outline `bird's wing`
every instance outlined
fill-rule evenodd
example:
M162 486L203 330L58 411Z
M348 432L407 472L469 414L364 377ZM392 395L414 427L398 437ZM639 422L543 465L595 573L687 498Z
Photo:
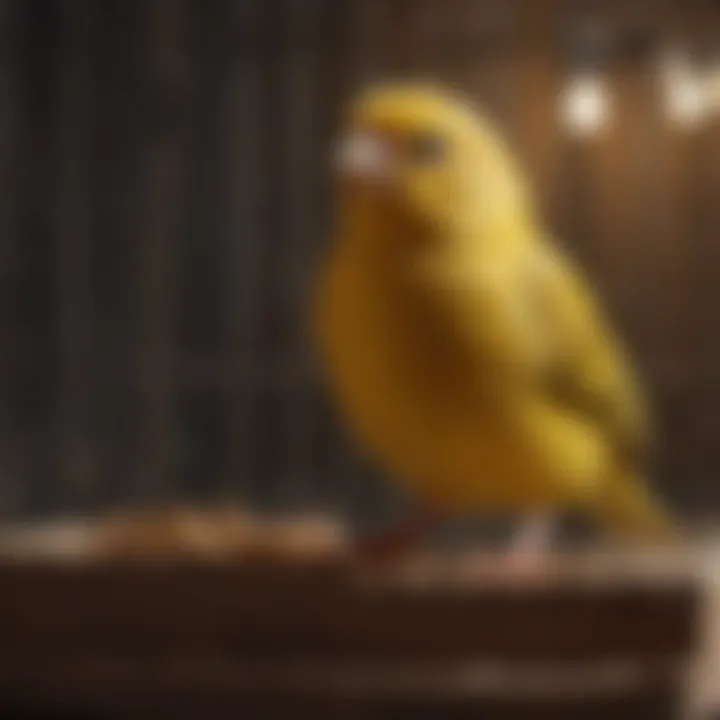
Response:
M446 374L458 379L470 397L475 387L484 397L488 392L513 404L524 401L528 392L535 392L548 363L549 346L545 323L539 322L536 303L530 296L530 284L520 276L518 258L505 253L495 257L476 258L469 253L458 256L431 255L429 261L417 264L412 268L412 284L404 297L414 298L421 309L423 332L433 339L432 345L442 349L445 357L453 360Z
M485 391L483 378L492 377L493 389L521 399L538 390L565 412L593 425L624 453L636 454L646 447L649 431L645 400L628 358L624 354L593 292L569 261L544 243L526 247L520 255L486 262L451 263L445 267L437 262L431 265L432 281L423 283L425 290L430 289L434 306L443 310L439 324L442 329L438 342L457 351Z
M533 273L534 291L538 295L536 304L553 339L554 351L545 376L546 388L552 401L592 422L623 454L628 453L635 458L647 450L651 432L645 397L630 361L618 341L595 295L580 273L564 259L555 254L540 260Z

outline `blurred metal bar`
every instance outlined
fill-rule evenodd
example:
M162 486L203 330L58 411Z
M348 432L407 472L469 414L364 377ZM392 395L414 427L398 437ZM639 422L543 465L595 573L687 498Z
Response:
M283 265L282 258L287 246L286 228L284 215L286 186L283 180L284 164L288 142L284 114L285 66L284 43L288 33L288 18L285 2L268 2L261 5L264 43L260 47L263 93L260 99L263 122L261 142L264 148L264 158L266 169L263 203L264 223L260 243L260 263L257 269L261 276L263 284L262 310L256 317L256 338L261 354L259 361L276 365L285 355L287 337L285 332L283 312L284 292L282 270Z
M589 275L595 273L591 255L594 244L593 239L596 229L590 224L594 216L598 182L596 178L598 171L594 166L603 155L610 130L606 130L601 138L593 138L590 145L586 146L582 139L573 136L570 130L563 126L560 104L561 96L556 95L556 121L562 139L559 149L564 180L562 188L559 229L563 244L585 268ZM606 32L611 21L606 13L600 15L596 13L597 3L580 0L562 0L558 10L558 30L556 39L559 44L558 83L562 93L583 69L589 57L593 70L599 67L608 86L612 87L614 67L604 64L610 59L588 51L579 41L580 34L590 23L599 22L598 32Z
M141 214L146 193L145 170L147 138L148 94L145 90L146 64L143 54L143 24L138 1L107 0L101 3L90 2L93 20L90 36L93 92L93 147L90 190L92 217L92 342L94 357L91 428L95 480L88 511L96 510L129 501L138 492L135 477L143 460L145 393L145 376L141 375L143 315L137 308L143 302L140 263L145 254L146 241ZM102 358L113 356L118 359L116 373L109 373Z
M225 487L238 487L247 499L268 501L277 489L274 476L278 465L278 436L282 427L275 400L288 369L278 348L278 313L283 294L277 275L281 262L283 220L280 216L281 188L279 176L283 125L282 106L278 101L282 81L280 52L285 30L282 15L282 3L227 3L228 22L234 30L255 37L258 42L239 44L229 75L228 100L228 122L235 126L229 161L225 171L230 195L228 231L231 235L233 278L229 294L234 311L230 326L231 355L236 382L228 420L229 443ZM251 367L253 373L272 369L272 383L256 383L242 369Z
M145 160L144 193L139 221L142 253L141 280L138 312L142 320L145 415L144 419L145 443L139 480L142 496L157 499L172 493L172 466L174 449L174 415L175 387L173 373L173 345L175 268L175 247L184 214L186 169L185 149L187 130L186 106L189 87L187 60L187 0L156 0L139 8L143 20L142 52L147 71L147 130L149 134Z
M682 414L665 399L670 378L694 377L692 341L697 314L695 302L698 278L694 260L698 241L696 219L697 208L693 182L697 169L697 129L677 126L668 115L663 79L657 76L658 92L655 117L660 124L656 151L659 158L652 181L653 199L649 220L653 228L652 238L648 240L649 275L652 279L652 304L639 324L653 323L655 329L652 346L648 348L647 355L653 367L656 403L673 415L661 418L663 433L656 463L658 474L677 507L701 513L707 502L708 483L716 485L716 472L708 472L708 461L718 441L707 436L707 422L712 405L700 395L693 397ZM671 0L665 0L655 6L664 50L696 51L694 26L698 4L679 5ZM666 463L680 470L673 479L663 470ZM681 474L684 480L678 485L676 478Z
M261 288L258 269L262 236L262 199L267 169L264 159L265 152L260 140L262 129L261 100L264 89L261 80L261 54L247 41L241 41L230 55L225 92L225 134L227 141L226 161L222 171L225 188L225 223L228 270L226 295L228 303L228 372L217 376L232 379L228 386L230 394L227 423L227 453L221 492L232 497L246 493L250 485L250 437L253 385L244 379L244 373L265 367L257 358L257 348L253 341ZM257 35L261 24L261 3L225 0L223 9L230 36L236 34Z
M90 211L92 120L92 75L88 44L91 31L91 0L71 0L62 4L63 34L56 63L60 69L57 92L54 173L54 223L56 251L57 295L57 335L60 378L55 421L55 439L59 473L57 480L63 488L62 502L66 510L76 511L83 506L94 475L89 428L93 386L92 347L92 315Z
M265 114L265 134L263 140L269 167L265 197L266 231L260 241L264 244L262 272L265 284L265 306L264 361L272 366L289 372L289 378L269 388L270 396L264 397L269 415L264 442L277 444L265 470L270 476L263 479L270 490L264 499L274 507L297 507L308 491L302 466L303 444L303 413L298 382L291 382L290 378L299 378L305 365L299 324L303 321L300 292L301 277L304 270L301 244L306 239L307 225L304 221L302 195L299 204L297 197L308 185L302 160L297 154L303 150L303 127L307 125L307 88L308 52L300 53L287 41L295 33L311 37L317 9L316 2L268 3L265 11L264 84L263 110Z
M378 34L384 21L386 6L381 0L354 0L350 11L353 19L351 25L351 36L349 43L348 50L352 58L350 70L355 73L355 80L358 85L382 78L383 74L387 72L385 65L385 57L383 53L387 48L378 44Z
M237 129L228 127L224 118L227 77L234 51L225 38L228 26L223 0L206 0L189 3L187 29L189 50L187 66L193 85L192 103L188 106L188 131L186 205L185 221L179 229L175 260L176 265L175 308L175 366L189 353L226 353L227 313L230 309L227 290L228 260L231 250L224 226L226 218L225 167L228 142ZM188 385L175 373L176 393L174 419L179 441L176 485L179 496L191 502L201 502L217 495L225 463L227 389L216 383L202 386Z
M322 448L319 454L311 449L309 469L315 476L316 487L335 507L336 512L358 511L358 498L364 495L365 484L354 448L350 446L339 418L326 412L328 406L323 404L321 394L328 389L322 384L322 391L313 393L310 388L306 394L310 408L310 421L311 445L315 448L320 444L316 438L317 434L328 433L333 438L335 453L329 470L322 474L322 468L316 465L318 459L322 462ZM329 154L333 153L333 145L342 129L340 125L345 103L369 81L372 73L372 53L368 51L372 40L372 21L378 5L366 0L353 0L347 3L347 14L343 45L344 66L342 70L345 86L343 96L336 95L334 106L335 116L329 126L335 128L334 134L330 139ZM316 223L316 232L321 233L316 245L319 249L316 262L327 251L333 241L334 222L333 191L331 182L328 189L329 213L329 223ZM315 103L319 110L322 105L323 82L318 81ZM329 178L330 157L324 167Z
M29 0L18 5L18 21L16 26L18 91L16 99L17 125L23 130L14 137L16 157L14 199L15 235L12 247L12 272L8 278L11 295L14 332L21 328L37 337L37 357L23 357L13 349L13 363L10 404L15 432L13 441L31 450L16 455L22 491L21 512L37 515L52 512L60 502L61 492L56 481L52 452L55 391L57 387L54 329L54 252L51 216L53 201L53 181L50 162L53 152L54 128L54 98L57 69L54 62L60 35L57 25L60 15L58 5Z
M513 128L511 103L515 89L512 73L513 65L519 54L513 40L516 33L521 12L514 2L497 3L493 0L475 0L467 2L457 30L460 37L470 35L471 41L463 57L466 68L468 89L481 103L483 112L499 125L500 132L511 142ZM542 3L547 13L547 0Z
M187 178L185 194L187 207L185 221L179 229L176 256L176 346L178 354L188 351L221 351L223 344L224 287L220 279L226 268L224 238L222 234L223 175L221 168L224 152L234 128L226 128L221 116L224 110L222 93L232 51L228 43L222 41L226 25L222 0L206 0L202 2L191 2L188 7L187 30L188 55L186 62L188 75L192 77L193 91L192 102L188 104L187 132Z
M693 149L695 170L692 180L696 209L694 228L697 235L693 261L693 272L697 280L693 295L692 367L687 370L709 384L717 381L720 376L720 337L708 331L720 312L720 285L717 279L717 270L720 265L720 248L717 241L717 230L720 225L720 95L714 101L716 105L698 129ZM720 80L717 76L720 71L720 3L705 0L698 5L692 30L697 44L699 73L712 72L711 85L720 84ZM720 94L720 87L716 87L715 93Z
M16 463L17 449L14 442L14 430L10 408L10 389L13 383L8 373L13 364L7 360L12 351L13 329L12 306L10 290L12 269L12 244L15 240L16 188L20 181L18 145L21 128L18 116L17 69L17 12L19 4L17 0L3 0L0 4L0 197L4 200L0 204L0 333L3 339L3 346L0 350L5 366L5 372L0 373L0 508L0 518L17 511L19 488Z
M658 354L644 352L650 346L659 326L656 309L663 299L658 296L655 272L639 273L636 268L651 265L656 228L653 228L654 186L662 156L663 108L654 107L657 87L653 46L657 30L653 21L652 8L657 5L651 0L639 0L629 5L618 0L607 7L611 30L615 39L615 56L610 58L611 81L609 85L612 111L608 127L602 135L607 141L599 144L591 154L588 171L593 174L598 201L592 209L591 221L590 254L605 296L605 301L625 339L625 344L639 363L642 356L644 372L653 375L664 371L651 365L650 360Z
M433 31L430 42L431 51L435 59L436 70L442 81L467 90L467 76L466 67L467 53L460 53L446 40L450 37L458 38L463 29L467 32L467 28L463 25L468 8L473 9L470 0L458 0L446 6L442 6L434 2L431 7L433 23Z
M690 385L700 386L692 351L686 353L681 347L692 334L697 320L693 308L700 273L692 267L696 244L692 225L681 218L685 211L681 210L676 223L671 217L687 202L692 216L692 199L684 194L693 192L690 180L694 173L696 141L670 121L666 107L665 78L661 76L663 54L672 48L679 28L671 16L677 11L667 4L644 0L636 10L654 35L656 47L651 49L651 56L635 58L637 78L628 103L636 112L634 137L628 145L625 162L636 170L631 180L635 205L634 233L626 235L632 254L626 254L626 266L643 267L642 272L624 272L624 284L633 288L625 293L624 312L627 343L634 352L638 368L645 383L657 427L655 442L647 473L679 514L692 507L703 509L705 501L698 497L698 480L704 473L686 453L708 441L701 435L702 405L697 404L701 396L689 390ZM696 7L689 3L683 11L692 25L697 19ZM684 397L672 390L679 387L687 388ZM689 482L677 483L676 477L693 477ZM678 302L675 292L686 297ZM612 293L622 300L622 293Z
M563 81L562 54L557 42L563 18L563 0L547 0L541 3L530 0L515 0L516 34L520 48L525 49L515 57L514 77L512 83L515 88L512 123L516 139L532 183L532 189L539 213L553 232L559 229L562 182L562 131L558 124L557 100Z
M662 147L664 164L657 176L658 196L654 216L657 221L654 248L656 256L655 281L659 291L656 295L655 317L662 318L662 344L654 348L653 356L661 365L658 374L669 375L684 372L685 363L691 359L687 353L691 345L692 297L695 280L691 272L691 260L697 238L688 236L694 226L694 204L692 181L694 170L693 147L696 141L695 132L675 125L667 115L666 107L663 101L658 108L663 121ZM670 0L659 3L658 13L663 31L666 49L679 48L694 52L691 5L680 5Z
M316 149L312 140L318 105L315 101L320 78L316 71L323 59L317 36L321 26L322 4L317 0L305 1L297 0L286 5L286 28L305 37L315 37L313 46L285 46L283 54L284 135L286 139L282 173L286 246L282 258L282 284L288 337L286 355L292 365L290 376L296 379L294 383L289 382L284 394L285 415L284 419L284 501L294 508L312 504L314 500L310 448L312 425L312 408L309 385L312 350L310 346L310 296L314 265L314 249L319 241L314 201L316 188L312 181L316 163L329 172L329 158L316 158Z
M718 230L720 219L720 114L718 108L709 112L695 127L686 132L687 164L684 177L686 210L685 237L677 237L675 241L685 247L684 282L676 288L685 292L678 320L684 319L684 330L677 342L684 342L683 353L676 364L685 377L694 377L702 387L710 387L719 379L720 343L714 330L720 306ZM668 435L666 441L685 460L683 469L693 480L678 487L676 477L665 473L666 491L697 517L708 516L708 508L716 506L720 496L716 466L707 460L715 455L720 435L720 405L710 392L693 397L688 425L675 441ZM679 20L677 7L670 19L673 27L684 36L686 49L693 54L695 70L702 78L713 62L720 63L720 4L700 0L689 5Z
M262 94L259 98L261 118L261 134L257 141L262 145L265 166L262 205L262 228L257 238L258 252L255 270L261 278L254 317L254 341L257 345L256 362L273 367L280 367L287 356L287 319L284 313L285 279L283 272L283 256L287 252L286 199L283 175L287 144L283 102L285 86L284 67L284 43L289 31L287 8L284 2L268 2L260 5L260 22L263 41L259 49ZM250 448L252 461L249 469L254 495L261 504L273 506L280 501L283 490L282 476L286 468L286 459L283 453L283 437L286 429L282 388L251 388L255 393L254 422L249 435L253 438Z
M317 31L319 35L315 60L316 81L313 96L315 111L312 147L319 161L314 162L315 183L313 195L313 206L316 210L313 226L314 239L306 250L316 272L320 261L333 241L334 223L334 188L331 167L333 149L338 136L342 132L343 112L352 95L367 81L375 80L382 76L384 57L370 51L380 32L388 5L370 0L352 0L342 4L324 0L320 6L325 9L319 19ZM313 493L316 501L337 510L356 506L356 496L364 487L355 455L348 446L341 420L333 413L325 384L320 383L319 387L306 386L308 472L312 479Z
M425 67L424 58L424 53L426 42L426 34L429 30L427 21L428 15L428 3L415 0L397 0L392 3L388 3L382 27L381 42L387 43L386 52L390 62L389 69L392 75L401 78L422 75L421 70ZM447 8L437 5L441 12Z

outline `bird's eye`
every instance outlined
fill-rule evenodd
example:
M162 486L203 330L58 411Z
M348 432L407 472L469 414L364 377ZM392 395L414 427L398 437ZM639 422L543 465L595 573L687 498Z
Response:
M413 162L424 164L430 164L437 163L443 160L446 152L446 144L443 138L437 134L429 133L423 133L415 136L411 141L409 149L409 154Z

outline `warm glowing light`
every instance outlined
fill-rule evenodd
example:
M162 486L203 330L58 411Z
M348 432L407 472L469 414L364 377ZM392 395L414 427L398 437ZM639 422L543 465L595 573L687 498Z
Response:
M707 84L694 68L690 58L683 54L676 52L666 56L661 69L667 115L671 122L685 129L692 129L701 123L707 115L710 108L708 89Z
M610 100L607 88L602 76L596 72L585 72L572 78L563 91L561 98L561 111L563 124L573 135L584 138L592 137L598 134L606 123L609 113Z

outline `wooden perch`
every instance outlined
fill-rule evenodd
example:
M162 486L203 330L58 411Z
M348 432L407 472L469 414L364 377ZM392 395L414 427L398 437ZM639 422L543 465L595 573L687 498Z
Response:
M684 674L697 646L701 592L698 581L669 556L621 564L620 559L587 554L557 559L559 572L542 584L519 588L487 574L482 553L419 558L394 572L361 575L343 558L341 529L317 519L273 523L230 513L225 516L166 512L103 520L85 536L95 538L94 552L75 553L71 562L27 554L0 562L0 705L44 702L53 708L110 709L124 717L163 711L174 717L218 717L243 711L243 717L361 717L672 718L682 699Z

